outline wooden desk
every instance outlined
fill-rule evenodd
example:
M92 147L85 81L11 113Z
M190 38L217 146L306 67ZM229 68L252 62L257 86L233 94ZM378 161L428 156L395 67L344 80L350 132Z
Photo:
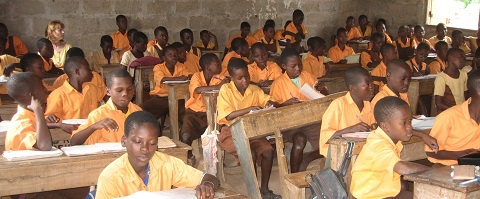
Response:
M321 77L323 78L319 78L318 81L323 82L328 90L330 94L336 93L339 92L348 91L348 89L345 83L344 77L335 77L331 78Z
M4 196L28 193L90 186L96 185L98 177L105 167L124 153L113 153L111 154L105 154L71 157L63 155L58 157L14 162L9 162L4 158L0 156L0 196ZM186 164L187 160L187 152L191 147L183 143L173 140L178 146L174 148L164 149L160 149L157 151L182 159Z
M416 114L419 98L422 95L428 95L432 96L432 106L431 111L433 114L435 107L434 101L433 97L435 76L431 76L430 78L426 79L412 79L411 81L407 92L410 105L412 112L414 115Z
M140 66L135 68L135 74L134 78L135 82L135 89L136 93L135 98L135 104L140 105L143 103L144 87L144 85L148 85L150 77L149 78L149 74L153 74L153 70L154 66ZM144 83L147 82L147 84Z
M348 41L348 46L352 47L354 51L354 52L359 53L363 52L363 51L368 49L370 41L368 40L350 40L352 41Z
M104 80L105 82L106 76L108 73L109 72L115 69L120 68L124 68L124 66L120 64L103 64L105 65L100 65L100 74L101 76Z
M205 91L207 92L202 92L203 97L204 97L206 109L207 119L208 126L214 128L216 121L215 115L216 109L217 99L219 91Z
M361 66L361 64L359 63L354 63L350 64L329 64L330 72L330 77L341 77L343 78L345 71L349 68L355 66Z
M228 189L226 189L222 187L220 187L215 193L215 199L220 198L237 199L247 199L248 197L235 192Z
M189 91L189 82L185 83L182 83L168 84L168 101L169 111L170 125L170 129L172 133L172 139L176 140L180 140L179 139L178 110L178 100L184 99L185 101L189 99L190 96Z
M414 198L417 199L425 198L434 199L452 198L459 199L475 199L480 198L480 183L476 182L466 185L461 186L458 184L462 181L453 181L450 174L451 170L450 166L444 166L446 167L437 168L415 174L405 175L403 179L414 182Z

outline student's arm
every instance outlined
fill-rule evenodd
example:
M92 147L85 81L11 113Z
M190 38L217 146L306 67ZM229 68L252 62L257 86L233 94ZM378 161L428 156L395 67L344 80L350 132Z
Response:
M426 152L427 156L440 160L456 160L461 157L472 153L476 153L480 151L476 149L466 149L468 150L458 151L451 151L441 150L436 153L432 152Z
M196 196L198 199L213 198L216 190L220 187L220 181L214 176L209 174L205 174L200 184L195 188L196 192Z
M399 161L395 164L394 169L394 171L399 174L401 175L405 175L419 172L424 171L431 169L432 168L416 163L403 161Z
M88 138L91 135L97 130L102 129L104 129L109 132L113 131L117 131L119 127L115 120L109 118L105 118L82 130L74 134L71 138L70 143L72 146L76 145L80 145L84 143Z
M202 92L215 90L219 90L223 84L228 83L230 82L230 78L226 77L218 84L213 86L200 86L196 88L195 88L194 92L198 94L201 94Z
M421 131L414 130L413 129L412 134L419 137L423 139L424 143L432 150L436 153L437 151L438 153L438 145L437 140L428 134Z
M438 109L443 111L444 110L448 109L449 108L451 107L449 106L443 102L443 96L434 95L436 96L434 96L435 98L435 104Z
M38 99L35 99L32 95L31 102L29 108L33 110L36 120L36 143L32 146L35 148L41 151L48 151L52 149L52 138L44 117L44 113L42 105Z
M261 80L257 83L255 84L258 85L260 87L266 87L270 86L273 82L273 80Z
M225 119L230 121L235 119L235 118L248 114L250 111L255 110L259 110L263 108L259 106L252 106L250 107L249 107L242 109L231 112L230 114L225 117Z
M347 133L364 132L368 132L371 130L369 125L363 122L360 122L356 124L343 129L337 131L332 135L330 139L340 136Z
M53 129L58 128L62 129L65 132L71 134L72 132L73 131L78 129L79 124L69 124L61 123L59 118L54 114L50 114L46 119L47 125L49 129Z

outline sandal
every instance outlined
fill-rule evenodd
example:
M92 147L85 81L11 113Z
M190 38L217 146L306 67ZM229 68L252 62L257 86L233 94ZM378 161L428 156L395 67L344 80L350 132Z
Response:
M273 191L269 190L265 191L261 191L261 195L262 199L280 199L283 198L279 195L274 194Z

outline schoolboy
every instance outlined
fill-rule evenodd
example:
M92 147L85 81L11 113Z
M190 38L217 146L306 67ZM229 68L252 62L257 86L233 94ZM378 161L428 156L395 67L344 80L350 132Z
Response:
M118 51L120 51L126 48L128 48L129 44L129 42L127 34L127 30L128 22L126 16L122 15L118 15L116 18L116 24L118 28L118 30L114 33L111 36L113 40L113 47Z
M126 70L122 69L114 69L108 73L106 78L107 88L107 95L111 97L105 104L94 110L88 115L87 123L80 125L78 129L72 133L70 145L93 144L100 142L119 142L124 132L124 128L123 124L127 116L137 111L141 111L141 108L131 102L134 91L134 87L132 78Z
M478 115L480 115L480 71L476 70L471 73L467 81L467 87L471 98L460 104L454 106L437 115L433 128L430 133L430 135L436 138L438 142L439 149L438 153L434 153L429 148L425 148L429 161L435 163L446 165L453 165L457 164L457 159L462 156L472 153L479 153L478 145L480 138L478 135L478 131L480 122Z
M436 31L437 35L434 36L429 39L429 41L431 44L431 45L436 47L436 43L440 41L443 41L447 43L447 44L451 44L452 40L449 36L446 35L447 31L447 28L445 24L443 23L439 23L436 27ZM439 50L435 48L435 50L436 50L438 51Z
M40 55L39 55L35 53L29 53L24 55L20 61L20 66L22 70L22 72L33 72L33 73L41 78L43 77L45 72L43 63L44 64L43 60ZM47 90L49 92L53 91L53 87L47 84L42 80L43 85Z
M218 41L216 35L207 30L204 30L200 31L200 39L202 40L196 43L196 47L203 51L214 51L218 50ZM211 40L213 37L213 43Z
M287 106L305 101L310 99L300 93L299 89L307 83L311 86L315 86L317 90L321 91L320 84L316 85L316 78L309 73L302 70L302 64L298 52L291 48L286 48L282 53L281 57L282 63L282 67L285 71L285 73L276 79L272 84L270 91L270 95L282 106ZM290 154L290 169L292 173L294 173L305 169L309 162L319 157L318 148L318 144L320 123L314 124L295 129L289 130L282 132L284 138L293 144ZM305 158L304 156L304 150L306 147L308 141L310 148Z
M108 165L102 172L99 177L96 195L96 199L107 199L127 196L139 191L144 191L155 192L165 190L169 190L173 187L178 187L195 188L197 198L213 198L215 190L219 188L220 184L217 178L209 174L204 174L200 171L184 163L180 159L162 153L157 151L158 142L158 138L160 134L160 127L154 116L144 110L130 114L125 121L125 130L121 139L122 146L127 147L127 153L123 155Z
M50 75L57 76L64 74L64 70L57 68L53 62L52 58L54 54L54 51L53 46L50 40L46 38L42 38L37 41L37 45L38 53L41 57L43 61L43 65L45 72Z
M348 31L344 28L339 28L337 31L336 37L337 41L337 44L329 49L328 53L328 57L332 60L333 63L346 64L347 62L346 58L347 56L355 54L354 49L346 45L348 40Z
M266 24L262 29L263 30L263 34L262 38L259 39L259 42L263 43L269 53L281 53L281 49L280 46L279 41L274 39L275 29L274 25L270 24Z
M356 26L355 28L355 18L353 16L349 16L346 21L345 24L345 29L347 30L348 34L348 41L351 40L362 38L362 34L359 29L358 30Z
M371 101L373 108L377 102L381 99L387 96L393 96L398 97L405 101L408 105L409 103L407 93L410 82L410 80L412 73L409 67L404 60L397 59L393 59L386 64L386 73L385 77L386 79L386 83L382 90L378 92L375 96Z
M47 92L41 82L41 78L30 72L25 72L12 75L7 82L8 95L14 99L18 104L17 111L11 120L5 139L5 150L18 150L37 149L43 151L49 151L52 147L52 138L44 117L44 112L47 96Z
M199 64L199 60L197 59L196 55L188 56L189 53L185 50L185 46L181 43L179 42L175 42L170 45L177 49L177 55L178 59L177 60L177 64L183 64L186 68L188 72L189 75L191 75L202 70Z
M387 66L390 61L396 59L397 57L397 52L395 46L391 44L386 43L381 46L380 51L382 56L382 60L379 65L376 66L371 72L372 77L374 86L375 93L376 93L381 90L384 85L386 81L385 79L387 71Z
M227 68L230 59L233 58L242 58L245 62L249 63L250 62L248 58L250 54L248 43L242 38L234 38L232 42L232 51L226 54L223 60L222 65L222 72L221 74L225 76L229 76L229 74Z
M413 134L411 125L412 115L410 108L406 102L396 97L387 97L379 101L374 110L374 116L379 127L371 133L352 167L352 178L350 187L350 191L355 198L386 198L390 197L401 198L412 198L412 194L403 189L401 176L422 171L428 170L428 167L415 163L400 160L400 153L403 148L402 141L409 141Z
M229 79L222 75L220 75L222 67L216 54L208 53L203 55L200 60L200 64L202 68L201 72L194 73L191 79L189 86L190 97L185 104L185 114L183 119L184 123L182 125L180 132L180 140L184 143L190 145L203 134L205 130L208 126L207 122L206 109L204 98L202 92L215 90L219 90L223 84L228 83ZM191 151L188 151L188 161L189 165L195 165L196 160Z
M358 19L359 25L358 27L357 27L361 34L363 39L369 40L372 35L373 31L372 25L368 22L368 19L366 15L360 15Z
M385 43L384 35L381 33L376 32L372 34L371 38L371 42L372 44L369 49L362 52L360 56L360 62L363 68L374 68L379 65L382 60L382 57L380 51L381 46Z
M168 103L168 86L163 82L168 81L179 81L188 80L189 73L186 67L182 64L178 64L178 56L177 49L173 46L166 46L163 51L162 59L165 60L163 63L157 65L153 68L154 76L155 86L154 90L150 91L151 98L143 103L140 107L144 110L148 111L154 115L157 119L162 118L161 126L163 127L163 122L166 116L169 112ZM178 116L179 124L181 124L183 119L183 114L185 110L185 101L180 99L178 106Z
M265 93L257 86L250 84L247 63L243 60L239 58L232 58L229 62L228 67L229 73L232 77L232 81L229 83L222 86L219 92L217 100L217 111L218 109L217 121L220 126L221 132L219 136L219 142L221 147L228 153L234 155L237 163L239 162L237 154L237 151L233 142L232 134L229 126L234 119L240 116L247 114L252 110L258 110L275 103L273 98ZM253 161L255 166L257 158L261 159L261 180L260 191L263 198L281 198L280 196L273 193L268 187L273 162L274 150L265 137L256 139L250 140L250 146L252 150Z
M168 42L169 37L168 36L168 32L166 28L162 26L158 26L160 27L155 28L154 33L155 39L148 42L147 47L147 51L150 55L151 56L159 58L161 57L163 49L168 45L169 45Z
M259 29L253 34L253 37L258 41L259 41L263 38L265 37L265 33L264 35L265 29L263 27ZM273 27L275 30L275 22L271 19L269 19L265 21L264 27L266 26Z
M387 33L386 31L386 27L385 23L381 20L379 19L377 22L375 27L376 27L375 31L383 34L385 39L385 43L387 43L392 44L393 42L391 38Z
M451 40L452 38L451 48L458 48L464 51L465 54L467 54L471 52L471 50L468 44L470 42L465 42L465 40L463 32L460 30L456 29L452 31L452 35Z
M294 10L291 23L289 23L285 30L285 39L287 40L287 44L291 44L293 46L299 46L300 43L305 37L308 32L303 23L304 19L304 14L301 10L297 9L298 10Z
M417 44L424 43L428 44L431 50L434 50L434 46L430 43L430 41L424 38L425 34L425 30L423 26L421 25L416 25L414 28L414 33L412 37Z
M224 55L226 55L230 50L234 50L233 47L233 40L237 38L241 38L245 40L247 42L248 46L249 47L258 41L254 38L254 37L250 35L250 24L247 22L242 22L240 26L240 29L241 33L233 36L231 37L230 38L225 47Z
M187 56L191 56L195 55L198 63L199 57L202 54L200 49L191 45L193 45L194 38L193 40L193 31L187 28L186 29L182 29L180 32L180 38L184 46L187 53Z
M465 58L464 52L460 49L456 48L450 48L447 53L447 66L443 72L439 73L435 80L434 86L434 90L435 104L439 113L455 105L462 104L468 97L467 86L467 82L468 76L466 71L460 69L464 68Z
M266 47L263 43L255 43L251 48L252 55L254 62L248 65L248 71L250 75L250 82L255 84L260 87L266 87L270 86L275 79L282 75L282 69L274 62L268 61L268 55Z
M119 64L120 62L120 58L118 53L114 50L113 46L113 42L112 38L108 35L105 35L101 37L100 44L101 50L94 52L90 58L89 62L92 70L99 73L101 72L101 67L102 65L111 64Z
M436 59L431 62L428 66L430 71L430 74L438 74L443 71L445 70L446 66L447 53L448 49L448 45L447 43L443 41L440 41L435 44L435 49L437 53L437 55Z
M139 58L145 57L146 56L150 56L150 54L146 51L147 47L148 37L142 32L138 32L134 34L133 39L133 49L124 53L121 59L120 64L127 68L127 69L133 77L134 74L134 69L133 69L129 67L132 62Z
M427 57L430 52L430 47L427 43L423 43L423 42L418 44L417 48L415 50L415 54L413 58L407 61L407 63L410 67L412 74L414 77L418 76L422 76L427 74L427 65L425 61Z
M416 44L412 38L407 37L407 31L411 30L410 29L409 26L405 25L399 27L398 32L398 36L397 40L393 43L397 49L398 55L399 58L405 61L409 60L414 54L415 49L417 44Z
M134 41L133 42L133 37L138 31L137 29L131 28L133 29L129 29L127 33L127 37L129 42L129 45L119 52L119 53L120 61L121 59L125 53L133 49L133 45Z
M310 50L311 50L308 54L307 58L303 61L303 70L313 75L313 77L317 78L317 79L322 77L326 75L328 71L328 65L324 64L323 62L324 62L323 58L326 46L326 44L325 40L319 37L311 37L313 38L309 38L310 42Z
M4 38L6 40L4 53L15 57L19 57L29 52L28 49L24 43L19 37L15 35L11 35L9 36L8 28L7 27L4 23L0 23L0 38Z
M277 30L275 34L274 39L278 41L285 39L285 33L286 29L291 22L293 21L291 20L287 20L285 23L284 28L282 29ZM284 46L285 46L285 42L281 43L280 44Z

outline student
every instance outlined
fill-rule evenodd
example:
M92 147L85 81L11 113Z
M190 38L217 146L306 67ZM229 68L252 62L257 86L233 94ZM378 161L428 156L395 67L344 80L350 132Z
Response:
M166 28L162 26L157 26L154 31L154 35L155 39L148 41L147 45L147 49L146 51L153 57L160 58L162 53L163 48L169 45L168 41L169 37L168 36L168 32Z
M202 30L200 33L200 39L202 40L196 43L196 47L200 49L202 51L214 51L218 50L218 43L216 35L207 30ZM214 42L211 42L212 37Z
M133 37L138 31L139 30L132 28L134 29L129 29L127 33L127 37L129 42L129 45L119 52L119 55L120 61L121 59L125 53L133 49L133 45L134 41L133 42Z
M125 121L125 130L121 139L122 146L127 147L127 153L123 155L111 163L103 170L98 179L96 195L96 199L107 199L127 196L139 191L144 191L155 192L172 189L172 187L178 187L195 188L197 198L213 198L216 190L220 187L220 183L218 179L210 174L206 174L184 163L179 159L157 151L158 139L160 135L160 127L154 116L144 110L130 114Z
M131 102L134 92L133 79L125 69L114 69L108 73L106 78L107 88L107 95L111 97L105 104L92 111L88 116L87 123L80 125L78 129L72 133L70 145L93 144L100 142L118 142L120 141L124 131L124 127L123 125L126 118L131 114L137 111L141 111L141 108Z
M111 35L113 42L113 46L116 51L120 51L124 49L129 47L129 42L127 34L127 30L128 22L126 16L122 15L117 15L116 20L116 24L118 28L118 30L114 33Z
M18 104L17 111L11 120L5 139L5 151L14 150L22 150L35 149L43 151L49 151L52 147L52 138L44 117L44 112L47 96L47 92L41 82L41 78L30 72L25 72L12 75L7 82L8 95L14 99Z
M232 36L227 43L225 48L224 55L226 55L229 51L234 50L232 44L233 46L233 40L237 38L241 38L245 40L247 42L248 46L249 47L258 41L254 37L250 35L250 24L247 22L242 22L240 26L240 29L241 33L236 35Z
M386 26L384 22L385 21L383 21L379 19L376 24L376 32L382 33L383 34L385 39L385 43L392 44L393 42L391 38L386 31Z
M148 37L142 32L138 32L134 34L133 39L133 49L124 53L120 62L120 64L127 68L127 69L133 77L134 68L133 70L129 67L132 62L139 58L141 58L145 56L150 56L150 55L146 50L146 46L148 41Z
M430 43L430 41L424 38L425 34L425 30L423 26L421 25L416 25L414 28L414 33L412 37L414 41L418 44L423 43L421 42L428 44L431 50L434 50L434 46Z
M389 61L386 65L386 83L382 90L376 94L374 98L371 101L373 108L379 100L387 96L394 96L400 98L409 104L407 93L410 82L410 77L411 79L412 74L411 70L405 61L398 59L394 59Z
M64 39L65 32L64 31L65 26L61 21L55 20L56 21L51 21L47 26L45 32L45 37L50 40L53 45L54 49L54 54L52 59L55 65L59 68L63 68L66 58L66 52L72 47L71 44L67 43Z
M215 90L219 90L223 84L227 83L231 80L220 74L222 68L219 60L216 54L208 53L203 55L200 60L200 64L202 68L201 72L194 73L191 79L189 87L190 96L191 96L185 104L185 108L186 108L182 126L180 130L180 140L184 143L190 145L203 134L208 126L207 119L205 101L203 97L202 92ZM188 151L188 164L193 166L196 162L195 156L193 156L192 151Z
M162 59L165 60L163 63L157 65L153 68L154 76L155 86L154 90L150 91L151 98L143 103L140 107L145 110L153 114L157 119L162 118L161 126L163 127L165 118L169 112L168 103L168 86L163 82L168 81L179 81L188 80L189 73L186 67L182 64L178 64L178 54L176 48L173 46L166 46L163 51ZM181 124L183 119L183 114L185 110L185 100L179 100L178 107L178 116L179 124ZM160 131L162 132L162 128Z
M274 39L278 41L285 39L285 33L287 32L285 32L287 28L292 21L293 20L287 20L285 24L283 29L281 29L277 30L275 34ZM281 43L281 45L285 45L283 44Z
M5 49L6 39L2 38L0 38L0 75L4 74L4 71L7 66L11 64L18 63L20 62L20 59L5 53Z
M411 67L410 68L414 77L426 75L427 73L427 65L425 61L427 57L430 52L430 47L427 43L423 43L423 42L418 44L417 48L415 50L415 54L413 58L408 61L407 60L407 64Z
M471 53L471 50L468 44L470 42L465 42L465 40L463 32L460 30L456 29L452 31L452 35L451 40L452 38L451 47L454 48L458 48L464 51L465 54Z
M372 78L367 70L361 67L352 67L347 69L344 76L345 82L349 91L346 95L336 99L329 105L322 118L319 143L320 149L320 154L327 158L328 148L329 146L328 141L333 137L341 136L342 134L358 132L366 132L371 130L371 126L375 123L375 119L373 117L373 107L370 102L370 101L374 95L374 91L372 82Z
M185 50L185 46L181 43L179 42L175 42L170 45L177 49L177 54L178 60L177 58L178 63L176 64L183 64L186 68L188 72L189 75L191 75L197 72L201 71L201 66L200 68L198 57L195 57L197 56L190 53L189 53ZM191 56L188 56L188 54L191 54Z
M275 28L272 24L267 24L262 28L263 32L264 30L262 38L259 39L259 42L265 44L265 46L267 50L267 52L272 53L281 53L281 49L278 40L274 40Z
M446 65L447 53L448 49L448 45L447 43L443 41L440 41L435 44L435 49L437 53L437 55L436 59L431 62L428 66L430 71L430 74L438 74L443 71L445 70Z
M372 34L371 39L371 44L369 49L362 52L360 58L360 62L363 68L374 68L380 64L382 60L382 57L380 51L381 46L385 43L384 35L381 33L376 32Z
M465 56L462 50L455 48L450 48L447 53L447 66L443 72L439 73L435 80L434 87L435 104L439 113L455 105L462 104L468 96L467 89L467 81L468 77L466 72L462 70L465 62Z
M68 77L68 81L65 81L63 85L57 89L54 90L49 96L47 100L47 108L44 115L55 115L59 120L72 119L85 119L91 111L95 110L98 106L98 103L103 99L103 95L99 96L97 91L98 87L89 83L92 79L93 75L88 63L83 57L70 57L65 64L65 71Z
M247 41L245 41L245 39L240 38L236 38L231 42L232 44L232 51L226 54L223 60L222 65L222 72L221 74L225 76L229 76L227 68L229 62L231 58L242 58L245 62L249 63L250 61L248 57L250 53L249 48Z
M300 57L297 51L291 48L288 48L283 51L281 56L282 62L282 67L285 71L285 73L275 80L272 84L270 91L270 95L282 106L287 106L305 101L310 99L300 93L299 89L305 84L309 84L311 86L315 86L318 91L322 91L323 89L320 84L316 84L316 79L309 73L302 70L302 65ZM317 123L314 124L295 129L289 130L282 132L283 136L285 140L293 143L292 149L290 155L290 164L291 172L294 173L306 169L306 165L313 160L319 158L318 148L318 144L320 125ZM304 157L304 150L308 141L311 149L306 157Z
M54 76L58 76L64 74L64 70L57 68L53 62L52 58L54 54L54 50L51 41L45 38L42 38L37 41L37 45L38 53L41 57L43 61L43 66L45 71L49 74Z
M303 60L303 70L313 75L313 77L317 78L317 79L322 77L326 75L328 71L328 65L324 64L323 62L324 62L323 58L325 49L326 48L326 44L325 40L319 37L311 37L313 38L309 38L310 42L310 47L311 51L310 52L305 60Z
M300 43L305 37L308 32L303 23L304 19L304 13L300 10L298 9L293 12L292 23L291 23L286 27L285 32L285 38L287 41L288 46L290 45L299 51L300 47Z
M44 68L44 64L43 60L41 56L35 53L29 53L24 55L20 61L20 66L22 70L22 72L31 72L41 78L43 77L45 72ZM53 87L49 85L42 80L42 84L47 90L49 92L53 91Z
M252 110L259 110L272 104L274 104L272 97L266 94L257 86L250 84L250 80L248 72L247 63L243 60L239 58L232 58L228 64L228 70L232 80L231 82L222 86L219 92L217 102L217 111L218 109L217 121L220 126L221 132L219 136L219 142L221 147L227 152L235 156L235 160L239 165L239 161L236 148L233 142L232 134L229 126L234 119L240 116L248 114ZM260 191L263 198L281 198L280 196L273 193L268 187L273 162L274 150L268 141L264 137L250 140L250 146L252 150L253 165L256 165L257 158L261 159L261 176Z
M361 34L361 38L368 40L369 40L372 35L373 31L371 30L373 29L371 24L368 21L368 19L366 15L360 15L358 19L359 25L357 28L360 32Z
M89 61L91 69L96 72L100 73L102 65L111 64L119 64L120 62L120 58L118 54L114 49L113 46L113 41L110 35L105 35L101 37L100 44L101 50L99 50L93 53Z
M350 55L354 55L355 54L354 49L346 45L348 40L348 31L344 28L339 28L337 31L336 37L337 41L337 44L329 49L328 53L328 57L332 60L333 63L346 64L347 62L346 57Z
M409 141L413 134L411 125L412 115L410 108L404 101L395 97L387 97L379 101L378 105L374 109L374 115L379 127L371 133L352 167L352 178L350 187L350 191L355 198L386 198L390 197L401 198L413 198L412 193L403 188L401 176L422 171L428 170L428 167L415 163L400 160L400 153L403 148L402 141Z
M259 41L263 38L265 37L265 33L264 35L265 29L263 27L259 29L253 34L253 37L258 41ZM271 19L269 19L265 21L264 27L266 26L273 27L274 30L275 28L275 22Z
M380 51L382 56L382 60L379 65L376 66L371 72L372 77L374 86L375 93L377 93L381 90L385 83L383 82L386 82L385 79L387 71L387 66L389 62L397 58L397 52L395 46L391 44L386 43L381 46Z
M180 32L180 38L184 46L188 56L189 56L188 54L195 55L197 58L197 62L199 59L199 55L200 57L202 53L201 53L200 49L193 46L193 31L187 28L186 29L182 29Z
M255 84L260 87L269 87L275 79L282 75L282 69L274 62L268 61L268 55L265 44L261 43L255 43L251 48L252 55L254 62L248 65L248 71L250 75L250 82Z
M447 28L445 24L443 23L439 23L436 27L436 31L437 35L430 38L429 41L431 44L431 45L436 47L436 43L440 41L443 41L447 43L447 44L451 44L452 41L451 38L446 35L447 31ZM438 51L439 50L435 48L435 50L436 50Z
M406 25L408 26L407 35L408 38L412 38L414 34L414 25Z
M407 61L414 55L414 51L417 45L414 41L414 40L408 37L407 36L407 31L411 30L410 29L409 26L405 25L399 27L398 32L398 37L393 44L397 48L398 56L401 60Z
M439 149L438 153L434 153L431 149L425 147L429 162L447 165L456 165L458 158L471 153L479 153L478 145L480 137L477 136L480 122L477 116L480 114L480 100L480 71L476 70L471 73L467 81L467 88L471 98L444 111L437 116L432 130L431 130L430 135L436 138L438 142Z
M362 38L362 34L359 29L358 30L355 26L355 18L352 16L348 16L350 17L347 17L345 28L347 30L348 34L348 41L357 39Z
M4 23L0 23L0 38L2 38L6 40L4 53L15 57L19 57L29 52L28 49L24 43L18 36L14 35L9 36L8 28L7 27Z

